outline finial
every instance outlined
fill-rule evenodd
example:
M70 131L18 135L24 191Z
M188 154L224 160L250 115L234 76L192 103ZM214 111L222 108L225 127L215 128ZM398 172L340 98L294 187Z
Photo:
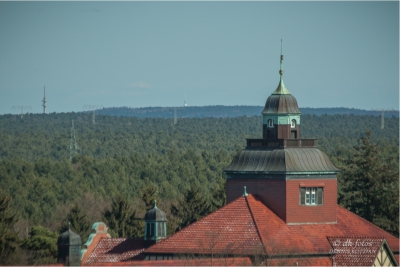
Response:
M68 228L70 231L70 228L71 222L68 222Z
M248 196L248 195L246 191L246 186L244 186L244 192L243 196L245 197Z
M281 48L280 63L280 70L279 72L282 80L283 71L282 65L283 63L282 45L282 38L281 41Z
M286 88L283 82L283 72L284 74L283 67L283 53L282 44L283 42L281 38L281 47L280 64L280 68L279 72L280 76L280 80L277 89L271 94L290 94L290 93Z
M154 208L157 208L156 204L158 203L156 202L158 201L154 200Z

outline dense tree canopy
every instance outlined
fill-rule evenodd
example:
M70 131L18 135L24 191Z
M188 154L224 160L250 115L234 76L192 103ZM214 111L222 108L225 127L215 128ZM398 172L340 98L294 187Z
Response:
M73 206L72 206L63 223L58 233L62 233L70 229L77 233L81 238L83 243L85 243L90 233L90 222L88 222L87 217L85 213L77 202L75 202Z
M19 239L17 234L13 227L17 220L17 214L11 210L10 205L12 199L8 196L3 194L2 190L0 188L0 264L9 264L11 259L14 257L14 254L18 246Z
M22 247L27 250L32 252L27 262L32 265L47 264L52 264L56 263L58 250L57 245L58 234L44 227L40 226L33 226L29 233L29 237L22 243Z
M136 218L136 212L128 202L128 201L120 195L112 200L111 209L106 211L105 209L103 217L104 221L109 228L109 232L112 236L117 237L139 237L143 236L143 223L140 218Z
M184 192L183 198L178 201L178 205L171 205L171 213L178 218L179 224L176 231L178 231L198 220L211 212L211 206L210 204L201 192L198 185L192 184L190 188Z
M223 205L225 201L225 179L222 169L228 165L236 152L245 146L246 138L260 138L262 134L262 120L260 116L227 118L180 118L174 126L173 119L97 116L95 126L91 122L91 115L84 113L67 113L63 114L29 114L22 119L16 115L0 115L0 186L10 198L6 202L6 216L14 216L8 228L0 226L0 238L14 238L0 253L11 253L18 244L16 233L10 230L17 229L21 238L29 238L45 231L32 232L33 227L45 227L51 232L57 232L64 222L74 221L71 208L76 203L80 203L80 211L75 210L75 218L87 218L85 228L100 220L104 220L114 236L143 236L143 218L145 211L152 207L156 198L158 207L167 213L168 222L167 229L170 234ZM398 177L399 118L385 118L385 128L381 129L380 118L373 116L335 115L302 115L301 126L301 138L318 138L319 148L327 153L333 162L344 170L339 179L339 203L398 236L398 222L387 215L392 213L398 219L398 204L398 187L392 177ZM73 119L77 142L81 150L70 162L68 148L70 143L71 121ZM370 132L365 139L359 140L369 128ZM368 207L362 206L369 201L375 202ZM11 210L18 211L18 219Z
M368 130L365 135L361 139L361 144L354 147L354 150L348 158L340 159L342 172L339 176L339 203L351 211L397 236L399 229L399 200L398 196L399 190L399 176L393 167L394 158L385 158L380 152L380 147L370 142L371 133Z

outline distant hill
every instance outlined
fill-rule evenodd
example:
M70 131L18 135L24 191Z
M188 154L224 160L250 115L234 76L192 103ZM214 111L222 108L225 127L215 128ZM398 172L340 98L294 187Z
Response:
M105 108L96 111L96 114L104 115L119 116L146 118L174 118L175 109L178 118L192 118L215 117L220 118L246 116L256 116L260 115L263 108L263 106L225 106L220 105L216 106L203 106L181 107L149 107L139 108L119 107ZM348 108L300 108L302 114L310 114L320 116L325 114L328 115L333 115L337 114L342 115L366 115L381 116L381 111L372 111ZM394 110L384 112L385 117L393 117L391 116L399 117L399 111Z

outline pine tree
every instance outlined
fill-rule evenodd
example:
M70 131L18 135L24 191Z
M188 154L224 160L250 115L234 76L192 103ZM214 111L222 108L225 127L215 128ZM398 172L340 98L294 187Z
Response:
M180 220L179 226L177 227L176 231L178 231L189 225L210 213L211 207L207 200L201 193L199 188L192 183L190 189L185 192L183 199L178 200L178 205L171 205L171 213L175 216Z
M393 159L381 157L379 146L371 143L371 132L367 131L364 137L361 138L361 144L354 147L353 155L347 159L338 159L345 165L341 166L342 172L339 176L339 204L360 216L384 229L398 237L399 235L399 196L399 172L393 168Z
M49 264L57 262L57 254L58 250L57 245L57 241L58 235L50 230L44 227L40 226L35 226L31 228L29 233L29 237L23 242L22 247L33 252L29 260L29 264L35 265L40 264Z
M14 225L17 221L17 217L16 213L13 213L10 208L11 198L2 194L2 190L0 188L0 264L7 264L11 263L13 257L16 250L18 246L19 239L17 234L13 228Z
M211 203L210 207L210 211L215 211L217 210L226 204L226 200L225 183L215 187L214 189L210 203Z
M151 184L150 184L142 190L141 200L144 202L146 207L146 211L147 211L153 208L154 204L154 200L156 199L157 192L157 188L155 185Z
M80 235L81 239L84 243L88 237L90 233L89 234L90 229L90 225L87 219L86 215L82 210L79 204L75 203L71 208L68 214L66 219L60 229L60 233L64 232L69 229L69 227L79 235Z
M107 225L111 231L109 231L111 235L121 237L139 237L143 236L144 232L144 224L142 219L136 218L136 211L134 211L126 200L126 199L121 196L119 196L112 200L111 210L105 210L103 216L104 221Z

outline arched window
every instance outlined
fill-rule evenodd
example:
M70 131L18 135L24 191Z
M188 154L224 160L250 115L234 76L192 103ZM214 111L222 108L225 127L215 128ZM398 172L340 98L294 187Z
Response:
M295 128L296 126L296 120L294 119L292 120L291 121L291 128Z
M268 122L268 126L269 128L273 128L274 127L274 123L272 119L269 119Z

